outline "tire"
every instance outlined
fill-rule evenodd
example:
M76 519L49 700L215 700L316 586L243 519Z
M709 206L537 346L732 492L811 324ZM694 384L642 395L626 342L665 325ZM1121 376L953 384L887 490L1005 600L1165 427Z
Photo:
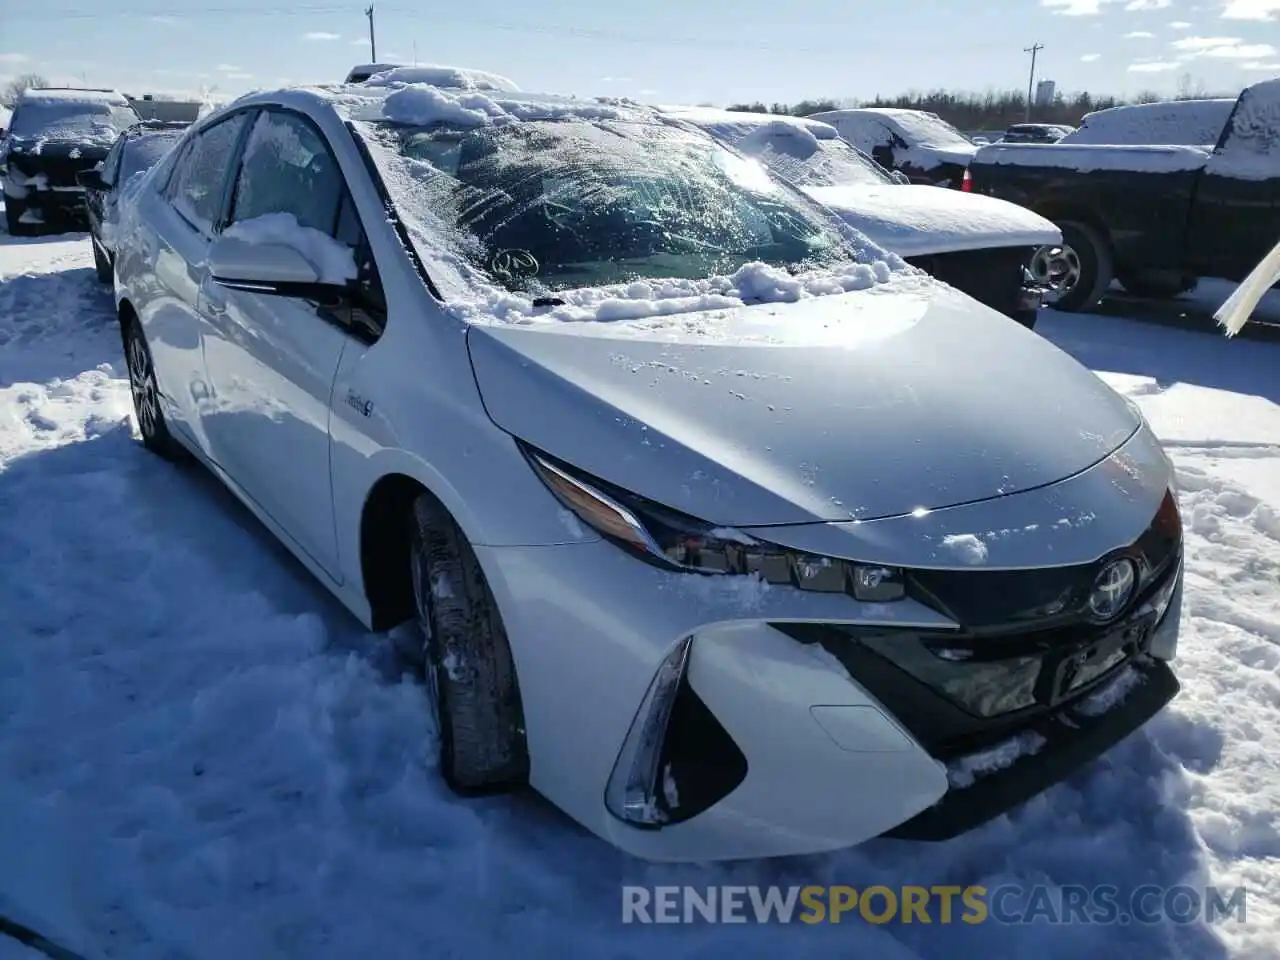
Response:
M29 235L34 232L33 225L20 222L21 217L27 208L26 204L6 195L5 202L6 225L9 234L16 237Z
M529 764L522 706L514 661L497 605L470 544L448 513L426 493L415 500L410 521L410 575L413 582L416 612L423 643L423 674L439 730L439 770L448 787L458 795L471 796L515 789L528 781Z
M1016 321L1028 329L1034 329L1038 315L1038 310L1015 310L1011 316Z
M1070 283L1065 282L1062 292L1049 305L1055 309L1066 312L1077 312L1093 306L1099 302L1113 278L1114 267L1110 245L1096 229L1088 224L1072 221L1063 221L1056 224L1062 232L1064 256L1074 261L1074 276Z
M186 452L170 433L163 415L151 354L140 324L133 317L123 321L122 336L135 412L144 445L148 450L169 461L178 462L186 458Z
M113 284L113 267L102 251L98 243L91 235L90 242L93 251L95 275L100 284Z
M1133 296L1152 299L1172 299L1196 289L1199 278L1154 272L1119 272L1117 278L1125 291Z

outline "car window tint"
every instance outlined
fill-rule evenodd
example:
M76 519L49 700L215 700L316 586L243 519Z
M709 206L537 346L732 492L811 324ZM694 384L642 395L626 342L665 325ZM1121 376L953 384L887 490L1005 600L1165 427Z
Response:
M238 136L245 120L245 114L239 114L201 132L181 160L171 179L169 193L175 208L194 226L205 231L212 231L214 222L220 212L223 184Z
M263 112L247 138L240 172L234 193L231 221L240 222L275 213L294 215L300 225L334 235L344 184L342 173L327 145L316 130L301 117L281 112Z

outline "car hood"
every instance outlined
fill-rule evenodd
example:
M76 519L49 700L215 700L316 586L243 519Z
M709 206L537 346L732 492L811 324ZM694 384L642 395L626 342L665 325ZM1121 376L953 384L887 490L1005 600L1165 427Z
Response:
M988 196L921 185L848 185L804 187L806 194L840 214L847 223L884 248L905 257L992 248L1061 244L1061 233L1053 223L1026 208Z
M58 160L83 160L89 165L105 158L112 144L98 141L59 138L17 137L11 135L5 142L5 149L10 155L20 158L29 158L34 161L41 159Z
M921 277L881 289L653 320L472 324L467 342L484 406L498 427L585 472L700 519L727 527L878 518L993 498L1045 485L1080 472L1115 451L1141 424L1135 409L1088 370L1034 333L947 286Z

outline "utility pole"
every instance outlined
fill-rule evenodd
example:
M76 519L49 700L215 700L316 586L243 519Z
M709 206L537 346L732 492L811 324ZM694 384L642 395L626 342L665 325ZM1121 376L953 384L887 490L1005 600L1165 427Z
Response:
M1037 42L1030 47L1023 48L1023 52L1027 52L1031 54L1031 63L1029 76L1025 118L1026 122L1030 122L1032 114L1032 102L1036 57L1038 52L1044 48L1043 44Z
M370 57L370 63L377 63L374 16L374 5L371 3L368 8L364 11L369 21Z

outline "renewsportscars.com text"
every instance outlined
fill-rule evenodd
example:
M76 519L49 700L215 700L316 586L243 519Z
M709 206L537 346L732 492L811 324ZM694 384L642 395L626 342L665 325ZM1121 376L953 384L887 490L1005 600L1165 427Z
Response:
M701 887L675 886L623 886L622 891L622 923L837 923L841 922L951 924L1132 924L1245 922L1245 888L1226 889L1147 885L1125 890L1115 886L1002 886L996 887L945 885L891 887L880 885L865 887L812 885L783 887L735 886Z

